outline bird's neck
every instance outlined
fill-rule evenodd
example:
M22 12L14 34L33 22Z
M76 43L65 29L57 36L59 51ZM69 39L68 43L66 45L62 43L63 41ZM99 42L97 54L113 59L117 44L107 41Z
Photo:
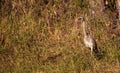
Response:
M87 36L86 27L85 21L83 21L82 25L83 23L83 28L84 36Z

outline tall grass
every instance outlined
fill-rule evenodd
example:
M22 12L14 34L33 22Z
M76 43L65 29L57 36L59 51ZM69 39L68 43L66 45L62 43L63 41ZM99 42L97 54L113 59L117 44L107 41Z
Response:
M93 19L92 18L88 16L88 17L91 21L88 22L88 28L91 33L96 39L100 49L101 53L101 59L97 59L97 58L90 54L90 50L84 46L83 41L83 36L81 22L75 23L75 19L80 16L84 16L84 12L87 13L88 9L89 5L88 1L80 0L75 0L77 1L71 0L38 0L40 1L28 0L23 1L21 0L13 0L11 1L7 0L5 1L1 1L0 6L1 4L1 8L0 15L1 15L0 22L0 72L3 73L100 73L109 73L107 72L115 73L120 72L120 53L119 46L120 37L115 38L113 39L108 36L112 34L108 33L108 31L109 27L105 26L109 21L104 20L104 15L99 18ZM108 16L106 18L109 20Z

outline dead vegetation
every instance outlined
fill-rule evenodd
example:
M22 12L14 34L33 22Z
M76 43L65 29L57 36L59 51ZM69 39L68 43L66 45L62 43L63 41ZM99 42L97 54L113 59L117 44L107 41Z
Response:
M89 0L38 0L40 1L34 0L1 0L0 3L0 17L1 15L0 22L0 72L3 73L13 72L16 73L27 73L25 72L32 73L95 73L99 72L104 73L109 72L113 73L114 72L119 73L120 71L120 44L119 46L120 40L120 23L116 18L116 14L108 9L106 12L100 12L96 7L95 9L97 12L93 16L90 12L91 7L89 4ZM101 52L100 59L97 58L90 55L90 50L84 46L83 41L83 33L81 23L75 23L75 19L80 16L84 16L84 14L87 19L88 27L90 34L94 36Z

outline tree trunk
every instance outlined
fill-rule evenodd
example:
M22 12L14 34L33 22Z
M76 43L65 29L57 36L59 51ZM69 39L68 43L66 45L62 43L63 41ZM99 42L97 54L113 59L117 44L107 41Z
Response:
M115 1L117 2L116 5L117 5L116 8L117 6L119 17L118 15L120 21L120 0Z

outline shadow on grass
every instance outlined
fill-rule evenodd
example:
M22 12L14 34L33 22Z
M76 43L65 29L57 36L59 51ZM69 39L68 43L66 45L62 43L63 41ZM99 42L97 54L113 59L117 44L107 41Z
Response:
M100 60L104 59L105 55L106 57L106 52L104 51L99 51L98 53L94 53L94 57L98 60Z

